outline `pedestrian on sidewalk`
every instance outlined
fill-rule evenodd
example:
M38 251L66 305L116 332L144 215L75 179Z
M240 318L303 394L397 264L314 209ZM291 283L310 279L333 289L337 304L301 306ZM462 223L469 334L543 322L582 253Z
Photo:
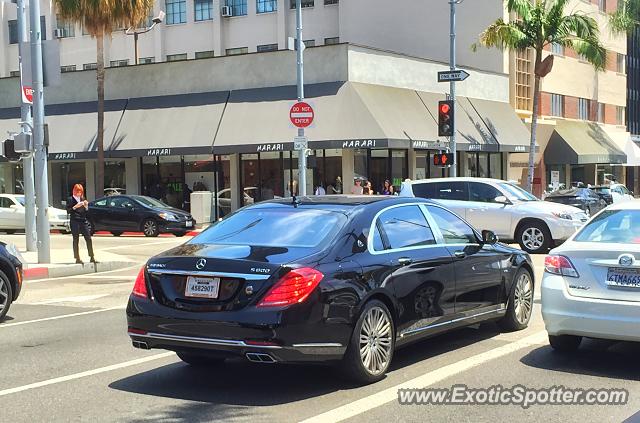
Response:
M73 240L73 252L77 264L84 264L80 258L79 249L79 237L82 233L86 243L91 262L96 263L94 256L90 229L90 225L87 219L88 203L84 196L84 187L80 184L74 184L72 192L73 195L67 200L67 210L70 216L70 224Z

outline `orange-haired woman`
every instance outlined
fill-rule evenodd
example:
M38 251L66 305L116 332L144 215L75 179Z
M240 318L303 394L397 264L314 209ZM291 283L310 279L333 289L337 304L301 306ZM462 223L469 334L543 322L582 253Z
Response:
M96 263L93 250L89 223L86 217L88 209L88 202L84 196L84 187L80 184L75 184L72 191L73 195L67 200L67 210L70 216L70 223L73 240L73 251L76 263L83 264L79 252L79 237L82 233L86 243L91 262Z

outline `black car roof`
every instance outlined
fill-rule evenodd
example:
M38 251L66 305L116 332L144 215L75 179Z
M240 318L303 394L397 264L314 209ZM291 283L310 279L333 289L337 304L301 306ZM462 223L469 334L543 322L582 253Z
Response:
M374 204L379 204L381 205L391 203L413 203L417 202L430 203L434 202L420 198L409 197L389 196L374 195L372 196L362 195L328 195L324 196L310 196L294 197L298 206L341 206L348 208ZM267 207L270 205L294 205L294 198L283 198L265 201L255 204L254 207Z

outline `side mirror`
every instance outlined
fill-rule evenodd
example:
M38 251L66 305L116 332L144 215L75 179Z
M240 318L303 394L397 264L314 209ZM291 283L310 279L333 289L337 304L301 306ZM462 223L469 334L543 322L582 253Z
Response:
M499 196L494 199L494 201L495 203L507 205L512 204L510 200L505 196Z
M482 233L482 242L485 244L493 245L497 243L498 242L498 238L493 231L487 230L483 230Z
M12 204L11 203L10 208L14 210L18 210L19 209L18 205L14 204Z

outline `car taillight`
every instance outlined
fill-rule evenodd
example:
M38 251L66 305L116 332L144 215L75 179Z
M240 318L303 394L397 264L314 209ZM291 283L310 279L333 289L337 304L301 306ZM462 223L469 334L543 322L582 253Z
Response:
M143 267L138 274L136 278L132 292L132 295L143 298L148 298L148 293L145 278L145 267Z
M576 278L580 276L577 271L571 262L567 257L559 255L548 255L545 259L545 271L549 273L563 276L574 277Z
M324 276L321 272L311 268L301 268L292 270L286 274L279 280L275 284L267 293L257 307L262 307L285 306L303 302L317 286Z

